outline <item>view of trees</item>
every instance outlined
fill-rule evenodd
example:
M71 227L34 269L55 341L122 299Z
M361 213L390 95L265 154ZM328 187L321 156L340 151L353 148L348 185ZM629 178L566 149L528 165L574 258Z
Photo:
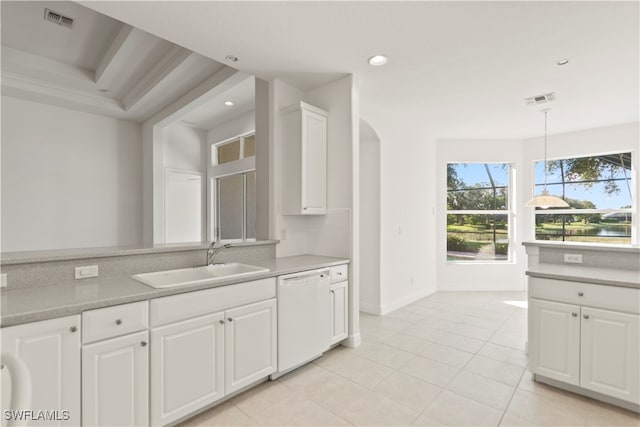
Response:
M537 194L541 190L546 173L549 178L548 186L550 193L561 196L576 214L556 214L552 210L535 210L536 240L559 240L630 243L631 219L631 153L616 154L547 161L547 171L538 169L535 185ZM508 243L509 164L489 164L452 163L447 165L447 239L448 260L507 259ZM614 207L598 206L604 199L618 205ZM592 210L587 213L580 211L586 209Z

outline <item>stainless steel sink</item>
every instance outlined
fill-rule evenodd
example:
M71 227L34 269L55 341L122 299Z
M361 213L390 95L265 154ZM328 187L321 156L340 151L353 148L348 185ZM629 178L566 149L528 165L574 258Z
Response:
M137 274L132 276L132 278L154 288L164 288L197 284L216 283L214 282L234 278L254 275L270 271L269 269L241 263L224 263L198 267Z

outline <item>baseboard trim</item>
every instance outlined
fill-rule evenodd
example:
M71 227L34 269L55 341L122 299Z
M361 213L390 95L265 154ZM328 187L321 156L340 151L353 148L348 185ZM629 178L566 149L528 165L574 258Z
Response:
M436 292L436 290L421 290L421 291L414 293L398 299L390 303L381 306L379 315L384 315L389 313L397 309L423 298Z
M379 315L381 315L382 311L380 305L373 304L360 302L359 309L359 311L364 312L368 314Z
M350 348L357 348L361 343L361 334L358 332L357 334L351 335L346 338L342 343L343 346Z

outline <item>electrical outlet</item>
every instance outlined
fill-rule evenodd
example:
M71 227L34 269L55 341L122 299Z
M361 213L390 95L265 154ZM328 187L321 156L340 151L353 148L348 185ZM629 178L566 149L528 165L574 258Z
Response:
M0 287L6 287L7 285L7 275L6 273L2 273L1 275L0 273Z
M566 254L565 252L564 257L564 262L567 263L579 263L579 264L583 263L582 254Z
M283 228L280 232L280 240L287 240L287 230Z
M98 277L98 265L89 265L91 266L87 266L75 267L75 279L83 279L87 278Z

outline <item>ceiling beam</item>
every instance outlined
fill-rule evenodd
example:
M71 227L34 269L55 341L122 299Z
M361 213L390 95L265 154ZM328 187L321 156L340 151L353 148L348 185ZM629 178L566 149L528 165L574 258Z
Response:
M160 85L165 80L177 72L182 64L191 56L195 54L189 50L175 45L152 69L149 73L136 84L133 87L123 99L123 104L126 111L131 110L144 101L146 97L150 96L154 89Z
M94 80L97 87L104 90L109 89L109 84L115 79L119 63L125 55L122 53L126 50L130 49L133 44L137 32L141 32L128 25L123 24L121 29L105 53L97 67L95 73Z

